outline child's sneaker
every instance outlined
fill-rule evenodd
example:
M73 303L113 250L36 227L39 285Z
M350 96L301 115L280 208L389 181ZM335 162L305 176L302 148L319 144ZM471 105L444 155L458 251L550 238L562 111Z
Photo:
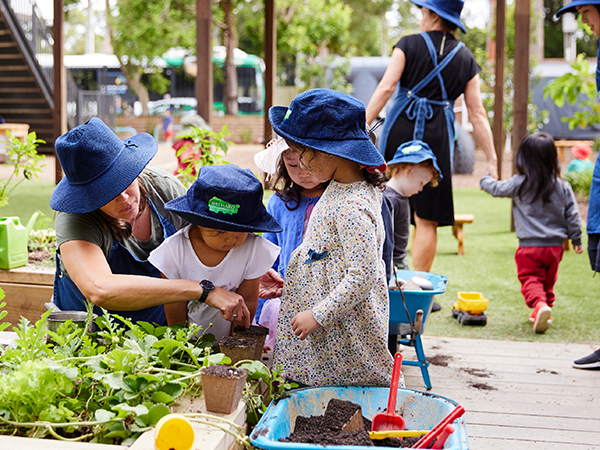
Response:
M551 309L546 302L540 301L535 305L534 311L531 314L529 319L533 322L533 329L535 333L543 333L547 331L548 327L551 322L550 318L551 314Z
M574 368L585 369L600 369L600 348L593 353L587 356L574 361L573 366Z

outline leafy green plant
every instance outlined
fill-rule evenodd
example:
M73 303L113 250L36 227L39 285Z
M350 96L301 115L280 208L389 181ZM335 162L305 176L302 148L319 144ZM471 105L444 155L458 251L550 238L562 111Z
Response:
M247 128L245 128L241 131L240 136L240 138L243 144L248 144L252 142L253 135L251 130Z
M585 200L589 198L593 172L593 168L589 168L581 171L572 171L565 173L564 177L570 184L577 198Z
M28 242L28 251L39 251L48 252L50 255L48 259L53 259L56 252L56 233L52 226L52 220L40 211L38 211L39 215L30 234Z
M283 366L277 363L272 370L260 361L252 360L243 360L235 364L234 367L239 368L244 368L249 370L248 379L262 381L268 386L268 394L265 396L254 391L249 383L247 383L243 393L247 406L247 421L251 426L256 425L267 409L270 402L275 401L283 395L285 391L299 386L295 383L290 383L282 376L283 370Z
M45 143L44 140L38 139L35 132L29 133L25 142L21 142L19 138L15 137L8 130L9 143L7 146L7 161L6 165L12 165L14 168L9 178L5 180L0 180L0 207L7 205L10 193L21 183L26 179L39 178L40 170L45 166L40 164L44 157L37 153L37 146L41 143Z
M105 312L95 320L89 304L87 322L83 328L76 327L69 320L55 332L47 330L48 311L34 324L23 318L14 329L17 335L13 345L0 349L0 434L41 438L48 437L64 440L130 445L143 433L155 425L161 417L170 412L169 406L184 393L195 395L201 392L200 369L206 365L226 363L228 359L222 354L210 354L211 340L208 335L201 334L201 328L193 325L189 328L158 326L143 322L133 324L130 320ZM93 321L96 331L89 332ZM245 443L241 434L236 438ZM7 315L0 312L0 319ZM201 339L194 339L200 333Z
M177 175L183 184L188 188L196 179L197 168L202 166L228 164L218 152L219 151L226 155L230 145L234 143L225 139L233 133L227 131L227 125L224 125L220 132L213 131L206 128L192 127L190 131L176 136L177 139L190 139L193 143L193 151L189 152L189 146L187 145L178 150L177 155L178 157L187 152L191 153L184 161L187 165L184 171L180 169ZM196 155L200 156L199 160Z
M550 97L558 107L564 107L565 101L573 105L577 103L578 109L572 118L562 118L561 121L568 122L569 128L573 129L577 127L584 128L600 123L600 103L597 95L595 78L594 74L590 72L589 64L584 54L579 54L574 62L570 64L575 73L567 73L557 78L545 86L544 91L544 99ZM584 99L579 100L583 94Z

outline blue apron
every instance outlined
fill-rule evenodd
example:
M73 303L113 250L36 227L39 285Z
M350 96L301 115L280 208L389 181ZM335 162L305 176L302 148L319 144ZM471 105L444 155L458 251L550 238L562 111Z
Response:
M597 158L594 168L590 190L587 218L587 224L586 226L588 234L596 234L600 233L600 158ZM600 69L597 64L595 75L597 90L600 93ZM600 64L600 45L598 48L598 64Z
M436 50L432 41L427 33L420 33L428 48L434 67L432 71L415 86L411 89L405 88L398 82L398 94L385 119L379 146L380 153L385 157L386 150L389 134L398 117L405 111L408 119L415 121L413 140L423 140L425 121L433 118L433 110L431 105L442 106L445 114L450 150L450 161L452 167L454 147L454 100L448 100L444 82L440 72L448 65L465 43L460 42L438 65ZM436 76L439 81L443 100L431 100L425 97L420 97L416 94L431 82Z
M118 241L114 239L107 260L113 274L138 275L160 278L162 273L146 260L140 260ZM84 297L70 277L64 275L60 267L58 255L56 261L56 271L54 283L54 303L62 310L86 311ZM134 322L143 321L163 325L167 323L163 305L131 311L118 311L108 310L112 313L129 318ZM173 225L159 213L148 197L148 204L160 220L164 239L175 233ZM94 306L94 312L99 315L103 314L98 306Z

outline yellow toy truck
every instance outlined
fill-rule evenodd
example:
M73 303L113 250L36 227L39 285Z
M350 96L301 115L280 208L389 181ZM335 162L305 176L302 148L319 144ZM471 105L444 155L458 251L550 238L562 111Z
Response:
M462 325L477 325L484 326L487 322L487 317L484 312L487 308L489 300L483 297L482 293L478 292L458 292L457 295L458 301L452 305L452 316L458 319L458 322Z

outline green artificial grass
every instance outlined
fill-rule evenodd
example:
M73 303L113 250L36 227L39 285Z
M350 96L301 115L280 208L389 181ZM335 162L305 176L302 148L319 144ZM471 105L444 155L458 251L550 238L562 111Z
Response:
M26 225L29 219L36 211L40 211L48 218L52 220L52 227L54 222L54 212L49 205L50 197L54 189L55 185L52 181L26 180L19 184L9 197L8 204L0 208L0 217L19 217L22 224Z
M510 232L511 199L495 198L477 188L456 188L454 192L455 212L475 214L475 222L464 225L465 241L465 255L457 256L457 244L450 227L439 228L437 252L431 272L444 275L450 279L445 294L435 296L435 300L442 305L442 310L429 315L425 333L430 335L484 339L500 339L551 342L600 343L600 330L597 312L600 308L599 278L593 276L587 253L587 237L584 232L583 241L584 253L578 255L572 250L566 251L560 266L555 290L556 298L552 312L552 323L545 334L535 334L528 318L531 311L525 304L517 277L514 256L518 243L515 232ZM480 292L490 301L486 313L488 319L486 326L461 325L451 316L451 309L459 291Z

